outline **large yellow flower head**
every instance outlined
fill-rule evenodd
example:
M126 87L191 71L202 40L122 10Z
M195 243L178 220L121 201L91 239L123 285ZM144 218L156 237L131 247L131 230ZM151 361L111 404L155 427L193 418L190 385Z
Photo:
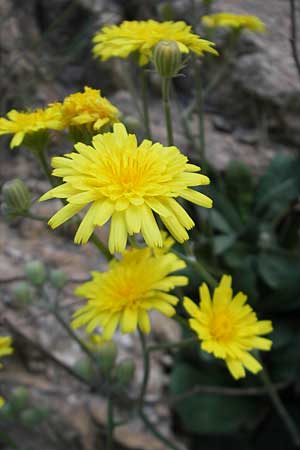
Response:
M101 31L96 34L93 40L95 44L93 50L94 55L101 58L101 60L105 61L112 57L127 58L132 52L138 52L140 65L147 64L152 54L153 49L160 40L167 40L174 41L178 44L179 48L182 53L189 53L190 50L200 56L205 52L216 54L218 53L214 48L214 43L200 38L198 35L191 32L191 27L187 25L184 21L175 22L169 21L163 23L152 20L146 21L125 21L118 25L104 26Z
M156 256L150 248L125 250L121 260L115 260L110 263L109 270L103 273L93 272L93 280L84 284L76 289L76 295L88 299L87 304L75 313L72 325L75 329L87 324L86 333L92 333L95 328L100 326L103 331L103 339L111 339L119 324L122 333L133 333L138 327L144 333L150 333L151 327L148 314L150 310L157 310L169 317L175 315L175 306L178 302L178 298L168 292L177 286L185 286L188 282L187 277L172 274L185 267L185 262L181 260L173 253L168 253Z
M249 352L254 349L265 350L270 350L272 343L270 340L260 336L272 332L272 322L267 320L259 321L253 309L248 305L246 305L247 296L241 292L232 297L231 280L230 276L224 275L221 280L219 285L214 291L213 299L212 300L207 286L204 282L199 288L201 301L199 307L187 297L184 300L184 307L192 318L188 320L190 327L195 331L202 342L201 346L203 350L213 354L215 357L224 359L229 370L235 379L238 379L245 376L245 368L255 374L262 369L261 365Z
M76 152L52 159L53 175L63 179L63 184L52 189L41 197L41 201L53 198L67 198L67 204L50 219L49 224L52 228L56 228L80 211L89 206L75 236L75 243L87 243L96 226L102 226L111 219L109 242L109 249L111 253L124 251L128 234L141 233L149 247L163 247L162 235L153 213L157 213L166 227L176 240L181 243L188 239L187 231L194 226L194 222L177 200L180 197L201 206L211 208L212 200L203 194L189 187L209 184L209 178L198 173L199 167L188 163L188 159L175 146L167 147L145 139L139 146L135 134L127 134L124 124L114 124L113 132L95 135L92 147L79 142L75 146Z
M266 26L258 17L250 15L242 15L238 14L226 13L222 12L205 16L202 17L202 23L206 26L210 28L221 27L228 27L238 29L247 29L254 32L266 32Z
M12 340L11 337L7 336L0 336L0 358L4 356L5 356L9 355L13 353L13 349L11 345L12 344ZM4 405L5 401L3 398L3 397L0 396L0 408ZM0 366L1 369L3 367L1 363Z
M38 109L31 112L21 112L13 110L7 113L7 118L0 117L0 135L7 134L12 134L14 135L9 146L12 148L21 145L26 135L49 129L60 130L64 128L64 124L62 120L61 109L59 104L54 104L46 109Z
M100 90L93 89L86 86L85 85L83 93L80 92L72 94L65 98L62 104L62 116L66 127L86 125L91 125L94 130L100 130L104 125L118 122L118 117L119 113L118 109L114 106L104 97L102 97Z

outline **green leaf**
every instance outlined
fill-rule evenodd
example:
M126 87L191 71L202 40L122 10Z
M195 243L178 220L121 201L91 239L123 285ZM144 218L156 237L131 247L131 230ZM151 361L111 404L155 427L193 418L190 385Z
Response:
M241 219L236 209L229 199L222 192L218 190L213 186L208 186L208 192L207 194L211 196L213 200L214 204L214 210L217 210L223 217L227 222L235 231L239 231L241 229L242 225Z
M211 224L215 230L219 231L225 234L231 234L233 230L231 226L227 221L223 215L217 210L213 208L210 212L210 216Z
M231 247L235 243L236 239L236 235L234 234L222 234L215 237L214 237L213 243L214 241L214 251L216 255L219 255L223 253Z
M300 257L289 254L284 254L277 251L268 251L260 254L258 258L258 270L260 275L268 286L274 289L282 289L289 288L292 286L298 286L300 277Z
M184 426L187 431L199 434L233 433L237 431L242 427L250 422L251 418L255 417L260 402L256 399L243 397L230 397L230 399L224 395L214 394L201 393L194 394L180 401L175 403L175 409L180 417ZM196 386L236 386L236 382L232 382L229 375L222 371L213 369L200 371L185 363L179 363L172 372L170 388L173 394L179 395Z

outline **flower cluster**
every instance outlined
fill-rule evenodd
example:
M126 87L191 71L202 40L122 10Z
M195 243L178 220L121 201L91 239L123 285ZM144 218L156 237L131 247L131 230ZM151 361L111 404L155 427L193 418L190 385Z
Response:
M151 327L148 314L150 310L157 310L169 317L175 315L175 307L178 302L178 298L168 292L178 286L185 286L189 280L184 276L177 275L173 273L185 267L185 262L181 260L173 253L156 254L148 248L132 249L124 252L121 260L111 261L108 272L92 272L93 280L82 285L75 291L77 295L88 299L87 304L75 312L72 326L76 328L87 325L86 329L87 333L92 333L96 327L100 326L103 331L103 338L110 340L119 324L122 333L132 333L138 328L144 333L150 333Z
M62 103L57 102L49 105L48 108L25 112L20 112L13 110L7 113L7 118L0 117L0 135L7 134L14 134L10 144L11 148L21 145L26 135L32 135L37 132L51 130L62 130L71 127L85 125L89 126L94 130L99 130L105 125L110 125L118 121L119 112L117 108L110 103L106 98L102 96L100 90L85 87L83 93L77 93L67 96Z
M4 357L2 356L7 356L13 353L13 349L11 345L12 345L12 341L11 337L7 336L0 336L0 358ZM0 396L0 408L4 405L4 401L3 397ZM0 368L4 367L3 366L0 362Z
M272 323L268 320L259 321L255 313L249 305L246 306L247 296L241 292L237 293L232 299L231 276L224 275L221 280L219 286L215 288L212 300L207 286L204 282L199 289L201 302L198 306L187 297L184 300L184 306L191 317L189 324L199 337L202 349L218 358L224 359L229 370L235 379L238 379L245 376L245 368L255 374L262 369L261 365L249 352L254 349L265 350L270 350L272 343L270 340L260 336L272 332Z
M177 241L181 243L188 239L187 231L194 226L194 222L178 201L180 197L201 206L208 208L212 207L212 200L198 191L190 188L209 184L209 177L198 173L199 167L189 163L187 158L175 147L165 147L160 144L145 140L139 145L134 134L128 134L123 124L115 124L112 132L96 135L91 146L80 143L75 145L76 152L52 159L53 175L62 178L64 182L42 196L41 201L53 198L67 198L67 204L50 219L49 224L52 228L56 228L89 205L75 236L75 243L87 243L96 226L102 226L111 218L109 241L109 249L111 253L124 251L128 234L142 233L148 247L162 247L162 236L153 212L160 216L162 222Z
M221 27L228 27L236 29L247 29L254 32L266 32L266 26L258 17L250 15L242 15L238 14L226 13L222 12L205 16L202 18L202 22L205 26L210 28Z
M200 38L200 36L191 32L191 27L182 21L178 22L159 22L152 20L146 21L125 21L118 25L104 26L102 30L95 35L93 52L96 57L100 57L103 62L112 57L126 58L131 54L135 52L139 53L139 64L144 65L148 63L154 48L161 40L175 41L182 53L188 53L191 51L200 56L206 52L216 54L218 53L214 48L214 43Z

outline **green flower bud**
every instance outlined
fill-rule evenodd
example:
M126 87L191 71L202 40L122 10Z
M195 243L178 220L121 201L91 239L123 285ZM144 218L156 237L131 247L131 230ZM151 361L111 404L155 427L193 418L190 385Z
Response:
M46 279L47 274L46 273L46 269L44 265L41 261L35 260L37 261L32 261L26 264L25 267L25 273L27 277L31 282L34 286L39 286L43 285Z
M127 386L133 378L135 371L135 364L133 360L131 359L126 359L121 362L116 366L115 375L116 381L122 386Z
M65 285L67 282L67 278L66 274L63 271L52 269L49 274L49 278L50 282L54 288L58 289L62 289Z
M84 378L89 381L93 379L94 374L94 370L91 361L87 358L82 358L75 363L74 368L75 371Z
M102 344L98 351L99 357L100 367L103 373L107 375L109 374L114 367L117 356L118 350L116 345L113 341L109 341Z
M21 421L26 427L30 428L34 427L38 425L47 417L48 413L49 412L45 409L39 408L31 408L25 410L21 412L20 417Z
M166 78L170 78L175 77L182 67L182 56L178 45L175 41L169 40L162 40L154 48L152 60L157 72L161 77Z
M31 198L30 193L26 185L19 179L17 178L12 180L5 183L2 188L3 201L3 205L2 210L5 215L9 217L13 217L24 214L29 210L31 203Z
M19 411L24 409L28 403L29 395L28 389L22 386L18 386L20 387L15 388L10 399L10 404L13 410L15 411Z
M30 303L32 299L32 292L28 283L24 281L25 282L22 281L15 285L12 289L13 296L14 296L17 301L24 305L26 305Z

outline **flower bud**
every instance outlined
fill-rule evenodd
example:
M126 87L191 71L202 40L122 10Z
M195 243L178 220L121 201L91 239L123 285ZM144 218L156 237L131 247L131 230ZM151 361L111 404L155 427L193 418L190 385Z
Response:
M152 59L155 67L160 76L164 78L171 78L176 76L182 66L182 58L180 50L178 45L175 41L169 40L162 40L155 46Z
M44 265L41 261L35 260L37 261L32 261L26 264L25 267L25 273L27 277L31 282L34 286L39 286L43 285L46 279L46 269Z
M116 368L115 373L116 380L119 384L120 385L126 387L130 382L133 378L135 370L135 365L133 360L131 359L126 359L119 363Z
M2 209L6 216L14 217L20 215L22 215L28 211L30 207L31 201L29 190L22 180L16 178L5 183L2 188L3 201L3 205Z
M94 372L93 367L91 361L87 358L83 358L75 362L74 369L79 375L80 375L87 380L90 381L92 380L94 376Z
M118 350L116 345L113 341L109 341L102 344L98 352L99 355L100 367L102 371L106 375L110 373L113 368L114 367L117 356Z
M15 388L10 399L10 404L14 411L18 411L23 410L26 406L28 402L29 398L29 394L28 389L23 386L18 386L20 387Z
M66 274L63 271L52 269L49 274L49 278L50 282L54 288L58 289L62 289L65 285L67 282L67 278Z
M16 300L23 305L26 305L30 303L32 299L32 292L28 283L22 281L17 284L13 287L12 292Z

